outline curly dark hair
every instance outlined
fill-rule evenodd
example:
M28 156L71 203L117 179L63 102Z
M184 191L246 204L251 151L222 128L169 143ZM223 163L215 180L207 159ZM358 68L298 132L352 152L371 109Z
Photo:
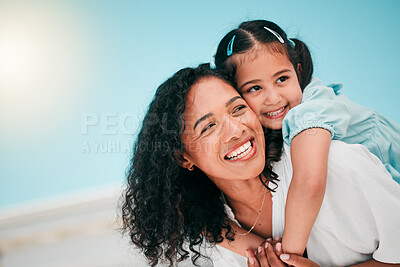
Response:
M124 194L124 202L122 208L122 217L125 231L129 233L132 243L143 251L151 266L155 266L161 261L167 261L170 265L188 258L191 250L193 264L201 256L207 257L200 253L200 246L206 241L214 244L222 242L225 238L233 242L235 235L229 224L228 218L225 212L223 195L219 188L198 168L190 171L180 166L181 152L185 150L181 138L185 126L183 115L186 105L186 97L191 87L204 78L211 77L217 77L231 84L230 78L220 71L210 69L208 64L203 64L196 68L186 68L179 71L158 87L154 98L149 107L133 149L133 155L127 175L127 188ZM266 186L268 181L276 182L277 178L272 171L272 167L267 164L263 172L267 179L260 181Z

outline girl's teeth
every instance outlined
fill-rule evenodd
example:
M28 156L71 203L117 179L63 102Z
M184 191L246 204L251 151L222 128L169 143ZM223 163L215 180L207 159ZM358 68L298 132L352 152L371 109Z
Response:
M286 106L284 107L283 107L280 109L276 111L272 112L267 112L266 115L269 116L274 116L280 113L284 110Z

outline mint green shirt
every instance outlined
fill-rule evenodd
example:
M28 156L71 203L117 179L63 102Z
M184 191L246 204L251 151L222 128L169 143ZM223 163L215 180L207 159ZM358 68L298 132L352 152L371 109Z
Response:
M314 77L304 90L301 104L291 109L285 117L282 124L282 132L285 143L289 145L294 137L304 130L311 128L322 128L330 131L332 139L342 141L351 144L360 144L365 146L375 155L380 159L395 181L400 184L400 126L391 120L371 109L360 105L352 101L340 92L342 85L337 85L325 86L319 79Z

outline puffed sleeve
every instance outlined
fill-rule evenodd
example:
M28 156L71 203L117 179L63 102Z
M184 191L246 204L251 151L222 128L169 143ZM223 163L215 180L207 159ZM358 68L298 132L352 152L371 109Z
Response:
M320 85L307 87L304 92L302 103L291 109L285 117L282 123L282 131L284 140L286 144L290 145L292 140L296 135L305 130L311 128L322 128L330 131L332 138L339 140L345 136L350 122L350 113L346 104L340 100L340 96L337 95L333 88Z

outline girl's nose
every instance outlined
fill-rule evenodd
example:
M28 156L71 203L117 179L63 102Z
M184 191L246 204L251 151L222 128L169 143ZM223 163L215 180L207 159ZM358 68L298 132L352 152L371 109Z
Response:
M264 93L264 102L263 104L268 106L272 106L277 105L280 101L281 103L282 98L281 94L275 89L271 89L273 90L265 90Z

